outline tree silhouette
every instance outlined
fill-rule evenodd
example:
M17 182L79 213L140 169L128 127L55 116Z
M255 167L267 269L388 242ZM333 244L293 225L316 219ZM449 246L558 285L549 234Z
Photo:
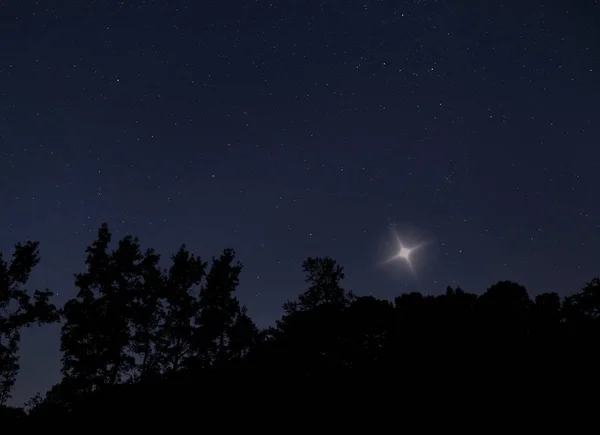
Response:
M344 309L350 305L355 298L352 292L348 292L340 285L345 276L343 267L330 257L308 257L301 265L309 289L299 295L296 301L286 301L283 306L285 315L276 323L277 327L269 330L268 339L251 358L254 364L265 364L264 359L272 359L272 364L305 375L328 368L345 366L341 349L334 345L340 338L340 331Z
M137 365L133 375L139 379L144 379L148 376L155 376L161 372L160 365L161 360L159 347L162 323L164 315L163 297L165 289L165 278L159 267L160 256L152 249L148 249L143 256L139 256L139 246L135 246L136 251L135 256L140 261L135 265L134 274L130 275L129 287L132 293L129 310L130 330L129 352L135 356Z
M250 317L247 312L247 307L238 305L234 318L227 330L228 349L227 349L229 361L234 360L234 361L242 359L246 357L254 345L262 339L262 334Z
M408 380L433 371L452 378L476 365L492 370L495 366L523 368L525 362L542 364L567 358L593 367L598 359L595 344L600 337L600 278L591 279L580 291L563 299L556 293L541 293L532 300L524 287L511 281L499 281L480 295L449 287L440 295L424 295L415 291L402 294L389 301L369 296L357 296L343 288L344 268L330 257L307 258L302 264L307 289L294 300L283 303L284 314L272 327L259 331L236 295L242 269L233 249L225 249L208 264L182 246L170 259L169 267L161 270L159 255L151 249L142 252L138 239L128 235L119 241L115 249L110 251L111 235L106 223L100 227L96 240L86 249L86 270L74 277L79 293L65 305L61 342L63 353L63 379L44 395L35 395L24 410L0 407L2 421L61 422L71 418L92 419L107 415L122 420L138 421L150 413L180 415L185 402L205 411L211 406L249 406L244 396L219 393L211 385L236 384L239 388L243 380L276 377L291 395L303 388L303 381L362 370L372 375ZM56 310L48 303L49 291L29 298L22 288L37 261L37 244L18 245L11 265L1 262L2 308L12 312L1 321L4 394L14 385L16 349L11 343L18 342L18 328L31 323L56 320Z
M35 291L32 298L24 287L29 280L31 273L40 260L39 251L39 243L30 241L24 244L16 243L12 256L11 262L7 263L0 252L0 406L4 405L11 396L11 391L14 385L19 368L18 354L21 328L31 325L35 323L40 324L55 322L58 318L56 307L49 302L52 295L52 291Z
M579 293L572 295L566 298L565 303L569 310L568 314L573 317L578 319L590 321L600 319L600 278L595 278L588 282Z
M158 340L159 357L163 371L172 372L178 371L185 363L187 359L194 357L197 353L197 336L195 320L199 309L199 287L205 277L206 263L189 252L185 246L181 246L177 253L172 256L172 264L165 279L165 291L162 312L161 329Z
M235 262L235 251L227 249L217 258L213 257L213 261L204 286L200 292L200 300L197 321L199 328L199 341L201 355L205 366L221 365L227 362L233 357L242 357L254 340L256 328L246 313L246 309L241 306L234 293L239 283L239 276L242 270L241 263Z
M65 304L63 311L64 319L61 338L61 349L63 353L63 375L78 384L81 391L89 391L105 384L116 384L134 368L134 359L127 351L131 342L130 324L129 322L135 290L140 284L138 280L138 266L142 259L137 241L129 236L120 242L118 248L113 252L108 252L112 236L107 225L103 224L98 232L97 239L87 248L86 271L76 275L75 284L79 289L77 296Z
M309 284L309 288L299 296L297 301L289 301L284 304L284 310L288 314L298 311L304 311L313 309L322 304L328 304L342 307L349 304L354 296L351 292L346 292L341 286L341 282L345 277L343 266L338 265L336 261L329 257L317 258L308 257L302 264L302 270L305 275L305 282Z
M392 303L368 296L356 298L346 309L342 318L341 337L338 341L344 367L355 369L367 369L375 365L383 365L389 357L390 332L393 331L394 308Z
M516 283L508 281L500 281L489 288L484 294L479 297L477 302L479 315L480 331L490 343L494 343L494 347L498 349L500 345L505 346L523 345L530 331L529 324L532 303L524 287ZM484 336L479 338L483 340Z

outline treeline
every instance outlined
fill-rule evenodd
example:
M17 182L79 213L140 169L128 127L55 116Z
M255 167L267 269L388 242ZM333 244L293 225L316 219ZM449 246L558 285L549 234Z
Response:
M479 296L449 286L443 295L401 294L393 302L357 295L343 289L344 269L331 258L307 258L302 264L308 289L295 300L284 303L284 314L271 329L259 330L235 295L243 267L229 248L207 263L183 246L171 257L168 269L161 269L159 255L151 249L143 251L137 238L126 236L111 249L111 232L105 223L86 252L85 270L74 277L78 293L60 309L51 304L52 291L29 293L24 288L39 259L37 242L16 245L10 263L0 258L0 421L48 421L111 411L112 417L125 413L133 416L132 403L147 410L176 404L179 397L197 394L195 388L209 389L213 386L245 382L259 373L262 380L281 377L294 382L354 369L383 373L435 364L451 365L513 356L545 360L565 355L595 358L600 329L600 279L595 278L580 291L563 299L556 293L543 293L531 299L524 287L508 280L496 283ZM62 381L45 394L33 397L23 410L6 406L19 369L18 357L19 331L28 325L49 323L61 321Z

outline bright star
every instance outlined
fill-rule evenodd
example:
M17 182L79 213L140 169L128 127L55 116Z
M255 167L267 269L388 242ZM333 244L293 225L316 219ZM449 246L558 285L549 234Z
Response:
M384 265L394 261L401 260L406 263L412 272L414 272L414 268L411 259L412 254L416 251L422 248L428 244L426 243L420 243L416 245L409 247L403 244L400 238L396 232L392 230L393 235L396 241L395 255L393 255L384 262Z
M407 261L409 261L409 257L412 251L412 249L401 246L398 255L398 257L403 259Z

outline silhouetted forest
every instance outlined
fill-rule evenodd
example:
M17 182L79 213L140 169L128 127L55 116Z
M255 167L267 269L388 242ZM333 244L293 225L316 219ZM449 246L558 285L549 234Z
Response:
M406 373L436 364L448 373L462 365L484 364L498 360L549 361L560 359L596 360L600 320L600 278L594 278L579 291L563 299L556 293L543 293L531 299L523 286L509 281L497 282L479 296L450 286L440 296L426 296L419 293L401 294L392 301L357 295L343 289L344 269L331 258L307 258L302 264L307 290L283 306L284 314L274 327L259 330L235 295L243 268L230 248L208 262L190 252L184 245L171 257L168 269L161 268L159 254L150 249L143 251L137 238L126 236L111 248L111 233L105 223L86 252L85 270L75 275L76 296L59 309L51 303L52 291L28 293L25 288L31 272L39 262L38 243L17 244L9 262L0 257L0 421L4 423L55 422L70 416L81 418L144 418L169 408L178 409L193 397L197 404L226 400L229 408L237 401L253 401L238 393L242 385L279 383L281 388L301 390L304 383L327 376L356 373L366 376ZM62 381L43 395L37 394L22 409L6 406L19 369L18 355L20 330L28 325L61 322Z

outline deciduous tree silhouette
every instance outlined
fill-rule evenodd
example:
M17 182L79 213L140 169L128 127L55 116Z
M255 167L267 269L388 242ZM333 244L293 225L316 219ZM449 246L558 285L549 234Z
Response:
M55 322L58 318L56 307L49 302L52 295L50 290L40 291L36 290L31 297L24 287L29 280L31 273L40 260L39 251L39 243L30 241L24 244L16 243L10 264L6 262L0 252L0 407L10 398L19 368L18 354L21 328L35 323L40 324Z
M131 304L128 311L131 335L129 345L129 351L135 356L137 364L134 375L139 379L158 375L161 370L160 340L164 319L164 307L163 300L165 289L165 278L159 267L160 256L152 249L148 249L143 256L139 256L139 246L137 246L136 258L140 259L130 275Z
M207 264L187 250L185 246L181 246L177 253L172 256L172 264L165 279L164 306L162 310L161 330L159 334L159 354L163 372L174 372L179 370L189 358L196 356L197 352L197 326L195 322L199 308L199 286L203 281Z
M75 284L79 289L77 296L65 304L61 340L61 349L63 353L63 375L77 383L82 391L89 391L102 385L117 383L134 368L134 359L127 351L131 343L130 321L132 305L136 290L139 285L138 266L142 259L137 241L130 237L124 238L114 252L108 252L112 236L107 225L103 224L99 230L97 238L87 249L86 271L76 275Z
M239 276L242 270L242 264L235 261L235 251L227 249L217 258L213 257L213 261L205 283L200 292L200 300L197 320L200 351L205 366L212 366L226 363L233 357L242 357L255 339L256 328L237 298L234 293L239 283Z
M171 258L172 263L168 270L162 272L159 265L160 257L151 249L142 254L138 239L131 236L123 237L114 251L110 251L111 234L107 224L100 226L96 240L87 248L86 271L76 275L75 283L79 290L77 296L65 304L61 341L64 383L60 391L81 394L95 390L103 386L167 375L188 367L211 367L217 364L224 364L235 358L243 358L258 336L258 331L245 309L234 295L242 268L240 263L235 261L235 251L228 249L214 259L207 275L207 264L187 250L184 244Z
M277 323L277 327L269 331L269 339L250 357L254 364L272 364L306 375L325 368L342 367L345 363L342 357L341 349L332 347L332 343L338 340L340 327L342 327L341 318L344 308L350 305L355 298L352 292L347 292L341 285L345 276L343 267L330 257L308 257L301 265L309 288L298 296L298 300L285 302L283 306L285 314Z
M600 319L600 278L595 278L586 284L580 292L566 298L565 305L567 305L568 315L575 319L581 320L585 319L589 321Z
M302 262L302 270L305 275L305 281L310 287L298 297L297 301L289 301L284 304L284 310L288 314L298 311L304 311L312 309L320 305L325 304L333 305L341 307L346 306L351 302L354 296L351 292L346 292L341 286L341 282L345 277L344 269L336 261L329 257L320 257L314 258L310 257Z
M526 362L541 364L567 357L593 365L599 359L594 345L600 337L600 278L594 278L579 292L562 299L555 293L543 293L531 299L523 286L510 281L497 282L480 295L449 287L438 296L410 292L396 296L392 302L369 296L358 297L343 288L344 269L331 258L308 258L301 264L308 287L295 301L284 302L284 314L273 327L260 332L235 294L242 269L232 249L226 249L208 265L183 245L172 258L167 270L160 269L160 256L152 250L142 251L137 239L128 235L110 252L111 235L106 225L101 226L96 240L87 250L86 271L76 276L77 296L65 305L61 344L64 352L63 379L44 396L37 396L27 407L30 421L63 421L69 418L97 418L100 414L120 418L141 418L149 412L164 413L197 399L196 408L207 410L205 400L216 402L217 393L209 386L248 379L274 377L284 381L291 395L307 380L358 370L407 380L433 370L453 378L464 367L524 367ZM36 261L25 261L36 249L20 250L14 266L2 265L3 302L9 289L14 309L11 322L0 323L2 333L37 320L52 321L52 312L45 298L37 295L31 303L19 290ZM23 422L24 412L0 407L1 416ZM16 373L9 366L5 373ZM229 406L235 398L228 396Z
M494 350L500 352L504 351L506 346L511 347L518 345L524 347L530 331L530 320L533 304L524 287L516 283L508 281L500 281L489 288L477 301L479 332L485 335L480 335L479 339L483 342L491 343Z

